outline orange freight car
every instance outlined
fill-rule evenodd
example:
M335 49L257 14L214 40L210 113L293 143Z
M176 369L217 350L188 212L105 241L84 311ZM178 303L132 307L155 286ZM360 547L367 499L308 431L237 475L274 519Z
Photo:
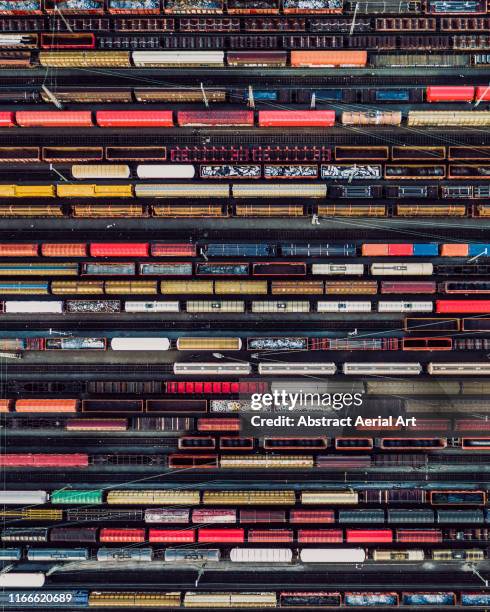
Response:
M27 412L38 413L77 412L78 400L76 399L18 399L15 403L15 412L18 412L29 413Z
M87 254L87 245L83 243L43 243L41 246L41 252L43 256L52 257L85 257Z
M356 51L352 50L334 51L325 51L291 51L291 67L365 67L367 64L367 51Z
M0 244L0 256L5 257L36 257L38 254L38 245L34 243L25 244L19 243L17 244Z

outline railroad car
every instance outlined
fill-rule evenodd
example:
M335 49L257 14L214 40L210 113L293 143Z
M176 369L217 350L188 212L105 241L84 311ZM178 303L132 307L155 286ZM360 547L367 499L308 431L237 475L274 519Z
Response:
M241 301L197 301L191 300L186 302L186 311L190 313L210 313L214 312L225 313L241 313L245 312L245 302Z
M215 285L214 281L194 280L177 280L165 281L165 280L160 283L160 292L164 294L201 294L199 295L213 294Z
M283 257L333 257L337 256L344 257L356 257L356 248L355 244L348 243L344 244L308 243L281 243L279 246L280 252Z
M235 263L197 263L195 272L197 276L249 276L249 264L237 262ZM192 266L190 269L190 274L192 274Z
M311 264L311 273L314 275L364 275L364 264Z
M96 179L100 180L111 179L126 179L130 177L130 169L128 165L122 164L74 164L71 168L72 177L77 180L81 180Z
M187 395L202 394L248 394L266 391L268 387L267 383L261 382L244 382L169 382L165 383L165 389L167 394L183 394Z
M132 60L135 66L144 68L151 67L186 67L190 68L197 67L223 67L225 55L224 51L207 51L201 50L197 51L182 51L132 51Z
M254 125L254 115L252 111L177 111L177 124L182 127L246 127Z
M452 363L448 362L442 363L441 362L437 363L432 362L427 365L427 373L430 375L441 375L452 376L471 375L482 376L487 375L490 371L490 364L479 362L456 362Z
M401 263L375 263L371 264L370 269L372 275L408 276L425 275L433 275L434 267L432 263Z
M0 293L7 295L40 295L49 293L49 283L44 281L32 282L0 281ZM22 302L8 301L4 303L4 313L20 311L24 313L26 311L44 313L42 312L51 312L51 309L56 309L55 305L49 305L43 306L44 302ZM34 309L30 311L29 308Z
M391 362L385 363L354 363L344 363L342 368L345 375L387 375L419 375L422 371L422 367L420 363L395 363Z
M29 549L27 552L27 559L30 561L66 561L70 562L85 561L89 558L89 550L85 548L61 549L63 548L53 549L47 548L49 549Z
M290 490L230 490L218 491L208 490L203 492L202 501L203 505L267 505L294 505L296 498L294 491Z
M87 468L89 465L89 458L87 454L78 453L76 454L57 454L35 453L24 454L14 453L0 455L0 466L7 468L13 467L18 468L63 468L67 469L74 468Z
M230 558L231 562L244 563L291 563L293 557L293 553L291 549L283 548L232 548L230 551Z
M290 56L290 62L291 66L296 68L307 67L319 68L320 67L350 67L359 68L367 66L367 51L349 51L343 50L341 51L291 51Z
M302 165L298 164L284 165L274 164L276 165L264 165L264 179L285 179L289 180L310 178L308 179L316 179L318 176L318 167L315 165Z
M143 592L113 591L103 592L91 590L87 599L89 607L123 607L133 608L136 607L163 607L165 608L180 607L181 603L181 592Z
M197 198L228 198L230 194L230 185L201 184L171 183L169 184L135 184L134 189L136 197L147 198L186 198L190 199ZM162 207L152 208L157 216L194 216L188 213L195 211L200 211L199 217L204 212L208 216L223 216L222 210L207 206L196 209L188 208L181 211L175 208L163 208ZM172 214L161 214L167 212Z
M435 305L435 312L443 314L462 313L481 313L486 314L490 312L490 300L436 300Z
M237 609L258 607L259 608L275 608L277 600L275 592L256 592L252 593L230 592L193 592L187 591L184 596L183 603L185 608L200 608L204 607Z
M208 257L273 257L277 255L277 248L275 244L265 243L207 243L202 249Z
M374 164L370 165L358 164L337 164L321 165L321 178L325 180L379 180L383 177L381 165Z
M472 102L475 95L475 88L471 86L431 86L426 88L426 102Z
M164 557L166 562L188 562L192 563L199 562L216 562L220 561L221 553L219 549L208 549L200 548L192 549L188 548L184 549L172 548L166 548Z
M292 204L284 205L256 204L235 204L234 208L236 217L301 217L305 216L304 205L296 205Z
M365 551L361 548L304 548L300 550L300 560L304 563L363 563L366 558Z
M112 350L120 350L127 351L125 350L138 351L168 351L170 348L170 342L168 338L148 337L119 337L121 338L113 337L110 342L110 346Z
M48 500L48 495L46 491L38 490L2 490L0 493L0 503L6 505L29 506L44 505Z
M299 375L334 375L337 369L335 363L318 363L282 362L280 363L259 363L258 370L261 375Z
M24 589L35 588L38 589L43 587L45 583L45 574L42 572L20 572L11 571L0 574L0 587L3 589L23 589L22 591L14 591L10 593L13 599L9 599L9 603L22 603L24 596L28 598L30 594L32 597L40 592L29 592ZM71 602L73 595L63 593L61 602ZM44 591L41 595L46 595L45 601L51 605L52 600L49 596L53 594ZM81 597L78 601L78 603L86 604L87 599Z
M322 301L317 301L317 312L334 312L338 313L347 312L371 312L372 308L371 302L367 301L344 301L340 302Z
M253 276L302 276L306 275L307 265L303 262L286 262L282 263L270 262L252 263L252 272Z
M257 50L253 51L228 51L226 54L226 61L228 66L243 67L285 67L287 64L287 52L278 50ZM254 99L259 100L262 98L257 95L258 91L254 91Z
M251 306L251 312L254 313L305 313L310 312L310 303L307 301L286 301L288 302L280 301L252 301Z
M267 183L263 184L258 183L254 184L232 184L232 193L234 198L321 198L325 198L327 194L327 189L326 185L316 184L275 184Z
M214 338L196 337L180 337L177 339L176 346L177 350L185 351L189 350L196 351L218 351L222 350L229 351L241 350L242 346L242 340L238 338L212 337Z
M247 338L247 350L256 350L265 351L270 350L279 351L284 350L288 351L301 350L308 350L308 338L300 337L287 337L279 336L277 337L267 337Z
M341 117L341 122L343 125L364 126L376 126L380 125L399 126L402 122L402 115L400 111L389 111L375 110L373 111L343 111Z
M490 125L490 112L473 110L471 111L419 111L409 110L407 125L410 127L424 126L429 127L448 127L452 126L459 127L478 127Z
M426 293L431 294L436 293L437 286L436 282L430 281L381 281L380 286L380 292L383 294L413 294Z
M87 254L87 245L83 243L41 243L41 255L48 257L85 257Z
M420 301L406 302L379 301L377 307L378 312L433 312L433 302L424 302Z
M270 289L272 295L297 295L301 294L320 295L324 294L324 285L323 281L272 281Z
M219 363L211 362L207 363L187 362L176 362L173 366L173 371L175 375L209 375L207 374L224 376L233 375L251 375L251 364L245 362L241 363L230 362L228 363Z
M335 111L303 110L299 111L283 110L276 110L264 111L262 110L258 112L258 127L332 127L335 123Z
M77 412L79 402L75 399L43 399L17 399L15 402L15 412L21 412L46 413L51 412L55 413L60 412L66 412L68 413Z
M0 256L5 257L34 257L38 256L38 247L37 243L31 244L0 244Z
M90 111L58 111L17 111L15 114L15 120L18 126L23 127L93 127L92 115Z
M97 561L106 562L104 561L143 562L151 562L153 559L153 548L137 548L133 549L127 548L107 548L101 547L97 549Z

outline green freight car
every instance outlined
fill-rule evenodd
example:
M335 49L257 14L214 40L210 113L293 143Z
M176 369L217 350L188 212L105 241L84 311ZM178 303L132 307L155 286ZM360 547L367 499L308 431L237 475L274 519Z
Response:
M52 504L103 504L103 494L102 490L83 490L61 489L53 491L50 496L50 500Z

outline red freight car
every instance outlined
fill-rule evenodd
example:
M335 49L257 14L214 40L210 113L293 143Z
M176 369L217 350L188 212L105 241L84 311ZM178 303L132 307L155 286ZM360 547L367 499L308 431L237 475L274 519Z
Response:
M393 534L391 529L346 529L346 543L389 543L393 542Z
M185 243L155 243L151 245L151 255L157 257L176 257L187 256L194 257L197 253L195 244Z
M14 117L14 112L7 111L4 111L0 112L0 127L13 127L15 126Z
M171 394L199 395L204 394L247 394L264 392L268 390L268 384L264 382L176 382L165 382L166 393Z
M0 467L13 467L20 468L24 467L39 468L54 468L58 467L63 468L84 468L88 467L88 454L37 454L30 453L26 454L0 454Z
M209 543L243 543L245 540L245 530L241 528L215 529L211 528L200 528L198 531L198 542Z
M431 294L436 293L436 282L430 281L381 281L381 294L415 294L424 293Z
M486 85L484 86L480 86L476 87L476 91L475 98L476 101L490 101L490 85Z
M441 543L443 539L442 531L437 529L396 529L396 541L400 543Z
M479 432L484 431L490 431L490 421L486 421L476 418L474 419L463 419L455 421L455 431L475 431Z
M250 126L254 126L254 115L253 111L181 111L177 113L177 124L182 127L198 127L205 126L216 127L233 126L237 127Z
M343 543L343 533L341 529L318 529L312 530L306 529L300 529L298 532L298 543Z
M427 102L472 102L475 94L475 88L471 86L431 86L426 88L426 98Z
M301 110L268 110L266 111L259 111L258 116L258 126L263 127L330 127L335 125L335 111Z
M240 510L239 519L240 523L250 523L254 524L259 523L287 523L286 512L282 510L262 510L248 509L246 510Z
M322 523L326 524L335 523L335 510L290 510L289 521L291 523Z
M102 528L100 531L99 540L100 542L111 543L140 543L145 542L145 529L135 528Z
M490 300L436 300L436 313L475 313L490 314Z
M410 243L390 244L362 244L362 256L413 256L414 252L414 245Z
M191 529L149 529L149 543L190 543L195 542L195 530Z
M93 124L91 111L18 111L16 114L16 123L21 127L92 127Z
M0 244L0 256L5 257L36 257L38 254L38 244Z
M149 253L149 243L90 243L90 255L94 257L125 257L129 256L140 257L147 257Z
M173 127L173 111L155 110L133 111L121 110L96 111L96 122L98 126L103 127Z
M250 543L292 543L294 539L293 531L288 529L249 529L247 540Z

